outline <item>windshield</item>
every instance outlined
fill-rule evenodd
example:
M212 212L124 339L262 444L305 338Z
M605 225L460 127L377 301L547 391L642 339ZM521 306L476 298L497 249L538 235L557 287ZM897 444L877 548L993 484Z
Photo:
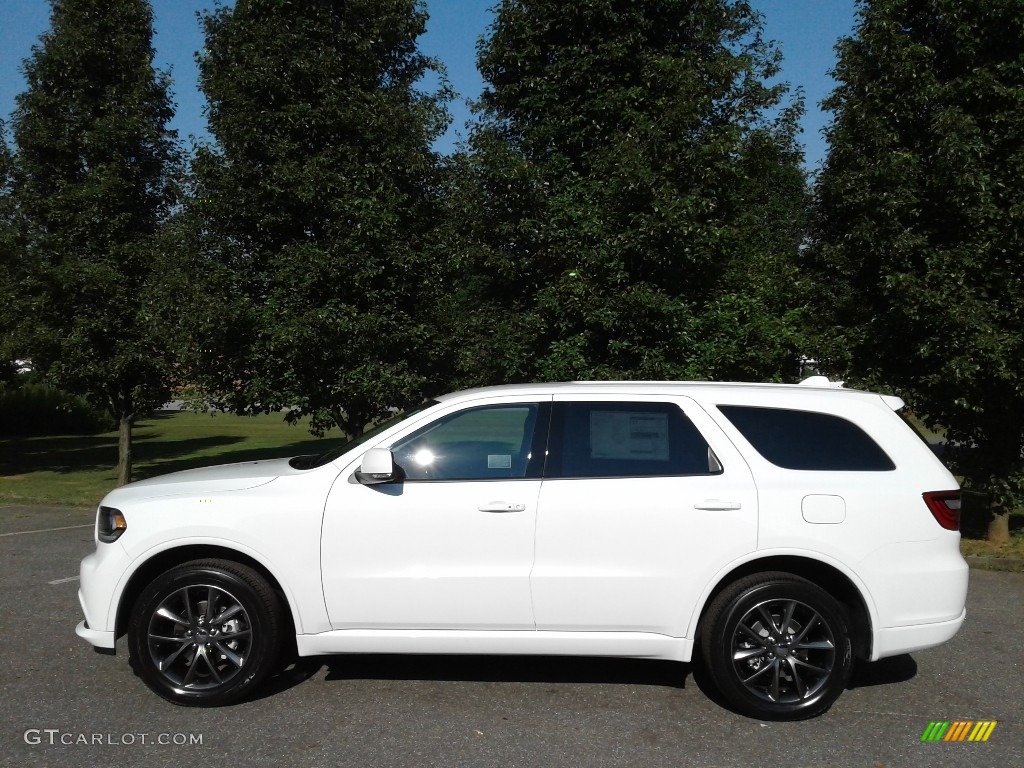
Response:
M318 455L308 455L295 457L289 461L289 465L296 469L304 470L318 468L337 458L407 418L437 404L437 401L428 401L413 410L398 413L373 427L358 437Z

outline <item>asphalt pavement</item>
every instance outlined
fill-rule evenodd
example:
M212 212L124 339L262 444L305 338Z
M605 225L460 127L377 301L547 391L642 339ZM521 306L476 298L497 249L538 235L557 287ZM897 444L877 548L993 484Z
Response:
M1024 574L972 570L967 623L954 640L939 648L860 667L851 686L825 716L802 723L766 723L735 715L714 703L697 668L668 662L558 658L341 656L309 659L275 677L257 699L214 710L176 707L151 694L129 668L123 639L115 656L98 655L73 634L81 615L77 599L78 561L93 548L91 511L0 506L0 639L0 766L180 766L184 765L369 766L544 766L652 766L862 766L870 768L965 766L1024 767ZM930 721L997 721L987 742L921 742Z

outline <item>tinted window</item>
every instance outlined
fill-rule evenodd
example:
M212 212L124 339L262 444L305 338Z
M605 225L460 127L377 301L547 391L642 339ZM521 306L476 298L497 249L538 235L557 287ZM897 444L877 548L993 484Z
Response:
M461 480L539 477L544 450L534 451L534 437L543 437L537 429L538 415L542 408L536 404L519 404L474 408L448 415L424 427L392 446L395 461L404 471L408 480Z
M665 403L582 402L556 404L552 424L552 441L545 476L570 478L632 476L706 475L721 471L706 442L696 428L676 405Z
M857 425L843 418L829 414L794 410L739 406L718 406L720 410L766 460L782 468L800 470L888 471L895 469L895 465L880 447Z

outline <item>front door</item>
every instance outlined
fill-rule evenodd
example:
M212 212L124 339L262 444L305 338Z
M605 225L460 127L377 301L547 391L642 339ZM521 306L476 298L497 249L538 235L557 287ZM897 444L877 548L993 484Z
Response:
M330 493L325 510L321 553L324 593L331 624L336 629L425 629L510 630L535 629L528 576L533 563L535 525L550 404L533 401L483 401L453 407L387 445L407 477L400 483L363 486L342 475Z

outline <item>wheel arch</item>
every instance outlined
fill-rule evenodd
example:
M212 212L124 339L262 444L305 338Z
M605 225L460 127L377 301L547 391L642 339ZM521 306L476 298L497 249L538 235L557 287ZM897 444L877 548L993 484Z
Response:
M120 596L115 621L115 639L126 634L133 607L143 591L157 576L181 564L195 560L217 559L230 561L250 567L264 578L277 595L286 610L281 611L281 616L287 624L282 630L282 638L294 637L296 630L292 604L278 579L265 565L253 557L230 547L207 544L187 544L160 551L146 560L133 572Z
M871 658L872 642L872 624L871 613L861 590L849 576L839 569L823 561L804 556L791 554L777 554L763 557L743 563L723 574L705 596L695 625L691 634L695 645L699 642L702 625L709 608L719 594L738 580L761 572L780 571L801 577L825 590L841 603L847 613L851 623L853 650L856 658L867 659Z

